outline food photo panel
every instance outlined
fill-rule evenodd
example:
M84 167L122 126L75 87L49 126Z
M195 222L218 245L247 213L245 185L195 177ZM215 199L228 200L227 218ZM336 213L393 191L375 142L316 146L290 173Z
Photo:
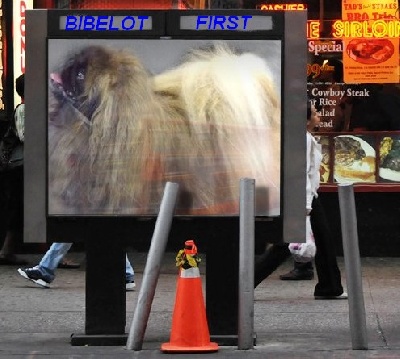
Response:
M382 137L379 143L379 152L380 156L379 165L379 182L400 182L400 135L389 134Z
M375 183L376 181L375 175L376 169L376 152L374 148L374 140L373 136L365 136L341 135L334 138L334 180L338 183L355 183L359 182L366 183Z

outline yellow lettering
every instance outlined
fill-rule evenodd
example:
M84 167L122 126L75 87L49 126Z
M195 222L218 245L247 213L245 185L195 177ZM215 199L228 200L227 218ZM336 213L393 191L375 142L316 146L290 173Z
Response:
M311 39L315 39L320 37L320 22L318 21L308 21L307 24L307 38Z
M361 37L370 38L395 38L400 36L400 20L395 20L357 21L350 21L336 20L332 26L333 31L332 36L335 38L363 38Z
M294 11L294 10L298 11L307 9L307 8L306 4L303 4L299 3L297 4L264 4L256 6L261 10L272 11L270 10L282 11L280 10L287 11Z
M332 27L334 31L333 30L332 36L336 38L342 38L344 34L344 22L339 20L333 23Z

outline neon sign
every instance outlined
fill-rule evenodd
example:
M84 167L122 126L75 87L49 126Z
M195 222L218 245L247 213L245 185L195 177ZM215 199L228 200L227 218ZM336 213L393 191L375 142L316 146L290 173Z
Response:
M322 65L316 64L318 63L314 63L312 64L307 64L307 77L311 75L313 75L312 78L316 78L323 72L333 72L334 70L334 66L330 66L326 63L325 63Z
M298 4L266 4L258 5L257 8L261 10L272 11L297 11L306 10L308 5L300 3L296 3Z
M307 21L307 38L310 39L316 39L320 38L320 21L316 20L311 20Z
M310 40L308 43L308 51L315 54L316 56L320 53L342 52L343 50L343 46L341 42L339 41L331 40L333 41L320 41Z
M398 38L400 35L400 20L386 20L364 21L353 21L337 20L333 22L331 32L333 38L342 38L340 39L349 38ZM307 23L307 39L320 39L321 22L318 20L309 20Z
M399 37L400 33L400 20L387 20L365 21L348 21L338 20L334 22L332 27L333 29L332 36L336 38L395 38Z
M1 80L3 77L3 73L4 69L3 62L3 29L2 27L3 21L0 21L0 78ZM0 110L4 110L3 91L3 83L4 82L0 81ZM1 20L3 14L2 5L2 1L0 0L0 20Z
M33 9L33 0L14 0L13 3L13 55L14 77L14 84L16 78L25 72L25 54L26 50L25 45L26 27L26 10ZM20 102L21 99L14 89L14 105Z

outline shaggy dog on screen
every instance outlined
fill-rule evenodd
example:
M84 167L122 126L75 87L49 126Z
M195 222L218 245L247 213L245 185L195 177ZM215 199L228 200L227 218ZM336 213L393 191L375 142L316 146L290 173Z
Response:
M279 207L280 171L280 103L267 65L263 59L251 53L237 54L221 42L211 49L194 50L181 65L153 77L131 52L99 46L89 46L70 56L65 63L50 75L49 113L49 214L121 214L126 215L157 214L166 181L179 183L179 196L176 211L182 214L237 214L239 206L239 178L254 178L260 194L256 199L262 215L269 209Z

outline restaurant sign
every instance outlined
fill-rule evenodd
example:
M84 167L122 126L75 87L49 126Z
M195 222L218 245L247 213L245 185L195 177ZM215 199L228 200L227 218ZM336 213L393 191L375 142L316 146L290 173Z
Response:
M395 83L399 82L399 46L400 22L396 18L398 11L398 7L397 0L342 0L342 21L336 21L333 25L334 31L333 36L342 38L345 51L343 52L344 82L349 83Z

